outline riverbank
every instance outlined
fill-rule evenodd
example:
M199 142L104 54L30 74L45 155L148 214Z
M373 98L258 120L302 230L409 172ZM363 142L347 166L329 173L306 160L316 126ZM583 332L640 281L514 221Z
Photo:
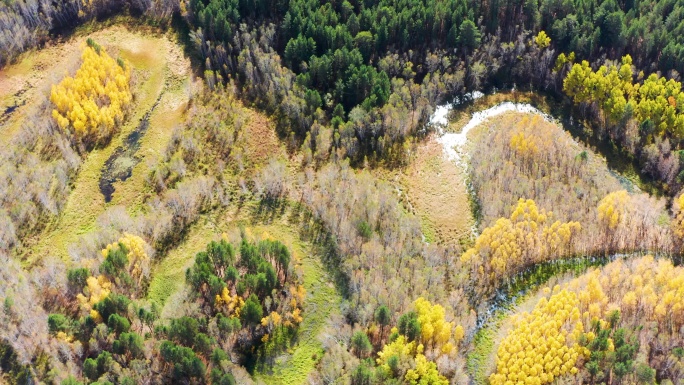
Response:
M473 92L460 99L456 98L452 101L436 106L428 124L435 127L435 123L442 123L437 125L437 136L459 133L468 125L475 115L500 105L511 103L528 112L537 113L559 125L579 142L583 143L595 153L600 154L606 161L610 169L623 183L628 189L633 187L659 197L666 195L653 179L641 172L638 161L608 140L596 138L595 128L588 122L579 118L573 105L550 96L534 92L513 90L495 90L490 93ZM487 116L490 118L499 114Z
M442 149L442 156L457 166L467 176L465 182L472 199L478 207L484 207L487 220L480 226L484 226L507 213L507 203L517 201L518 197L539 200L545 209L556 212L559 208L558 203L534 195L539 193L548 198L549 194L583 186L583 190L592 195L594 199L586 202L585 212L593 214L583 216L582 221L587 227L597 221L595 211L599 201L606 193L624 188L636 196L647 196L639 187L639 182L621 175L619 171L610 168L609 162L599 153L582 141L582 137L573 134L564 122L548 112L554 110L548 105L528 98L528 102L505 100L513 94L481 96L465 104L440 105L436 108L430 124L435 132L435 136ZM533 266L508 280L490 300L472 304L478 311L477 330L471 341L472 350L468 355L468 372L477 384L485 384L495 365L494 352L505 331L500 328L508 322L509 315L519 310L521 305L537 303L533 299L539 288L550 283L578 276L592 267L601 266L617 258L629 258L644 255L643 251L625 254L620 253L609 256L589 256L560 259ZM540 136L542 142L550 139L557 144L562 142L571 164L576 152L583 160L584 176L565 185L531 190L537 192L532 194L522 185L543 183L544 177L533 173L526 176L532 180L519 180L515 178L504 178L495 185L504 188L507 192L499 191L498 195L490 191L485 199L479 197L473 186L473 178L483 178L483 175L474 175L472 164L473 151L480 151L478 159L493 157L491 167L500 168L512 161L504 156L507 150L511 157L510 134L504 135L501 143L491 141L495 132L506 131L524 132L526 138L534 142L542 129L551 132ZM561 220L577 220L569 206L566 211L558 210ZM547 174L546 178L568 178L567 174L554 172ZM663 215L667 216L663 206L653 203L653 210L663 210ZM504 152L495 152L496 144L501 146ZM548 156L561 156L555 149ZM535 164L544 160L532 158ZM483 181L475 179L477 185L482 185ZM536 128L539 120L546 122ZM492 212L492 205L500 207ZM594 176L588 178L589 169ZM564 212L572 218L563 217ZM577 185L579 179L584 185ZM550 164L545 167L557 167ZM496 196L501 202L495 202Z

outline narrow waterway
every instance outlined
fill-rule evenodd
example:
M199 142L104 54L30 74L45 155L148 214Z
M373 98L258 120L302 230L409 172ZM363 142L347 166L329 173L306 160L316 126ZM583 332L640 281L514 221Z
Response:
M163 91L150 110L145 113L137 127L126 137L121 146L117 147L113 153L107 160L103 166L99 183L99 188L107 203L111 201L115 189L113 184L117 181L124 181L131 177L133 168L140 162L140 158L136 154L140 147L140 140L149 127L150 121L150 117L158 105L163 95Z
M21 97L24 95L28 88L25 88L20 90L13 95L14 100L14 104L6 107L4 111L0 115L0 126L6 123L12 115L18 108L23 106L27 103L26 99ZM30 87L30 84L27 85Z
M627 259L640 257L650 253L644 252L635 252L631 253L618 253L607 256L584 256L550 261L534 265L510 279L498 289L495 295L489 302L486 311L478 314L477 325L478 331L496 317L497 313L512 310L520 299L537 290L553 278L568 273L578 276L582 274L592 267L600 267L618 259Z
M454 161L462 166L466 166L467 159L463 155L460 150L467 141L467 135L469 131L486 121L488 119L509 112L531 113L539 115L547 121L557 123L557 120L529 104L523 103L504 102L487 109L474 113L471 118L459 133L445 133L443 129L448 123L448 114L454 108L454 104L449 104L437 106L429 124L437 128L439 133L438 142L442 144L445 153L450 160Z
M517 302L517 300L555 276L571 271L580 273L593 266L601 266L617 258L625 258L637 255L644 255L644 253L631 253L629 254L616 254L606 257L585 256L547 262L533 266L512 278L498 290L494 298L490 301L487 310L478 314L477 326L478 330L488 323L497 312L508 309ZM450 111L460 105L460 101L437 106L428 124L438 131L437 141L442 145L445 156L463 168L464 172L468 175L468 155L463 151L463 147L467 142L467 135L473 129L493 117L509 112L529 113L538 115L548 122L560 124L558 120L527 103L502 102L492 107L473 113L469 120L458 133L448 133L443 130L449 123L448 118ZM483 93L475 93L471 95L467 95L466 100L474 100L482 97ZM470 194L476 194L470 188ZM478 199L474 195L472 199Z
M490 337L498 328L499 321L513 311L523 298L534 293L549 282L552 278L570 274L577 277L592 267L599 267L620 258L628 259L645 255L645 251L644 252L620 253L602 257L590 256L581 256L546 262L532 266L516 276L512 277L499 288L494 296L485 301L485 306L479 309L476 326L476 332L473 338L476 345L485 344L468 356L468 368L476 383L482 382L481 373L483 362L480 361L486 358L481 354L492 348ZM468 182L469 170L469 157L464 147L468 140L467 136L470 131L493 117L509 112L514 112L535 114L550 122L561 125L559 120L527 103L502 102L491 107L474 113L458 133L444 132L449 123L449 113L455 108L459 108L460 102L456 102L437 106L429 122L429 126L438 133L437 141L442 145L445 156L459 166L466 176L466 184L473 200L478 198ZM632 181L611 170L625 188L630 191L639 190ZM483 96L482 94L468 96L467 100L473 100ZM473 234L477 235L476 227Z

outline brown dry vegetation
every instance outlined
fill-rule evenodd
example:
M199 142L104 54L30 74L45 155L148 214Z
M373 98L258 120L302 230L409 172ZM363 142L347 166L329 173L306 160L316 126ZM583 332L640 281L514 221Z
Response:
M564 221L578 221L582 227L573 249L575 253L612 252L619 250L642 250L671 251L671 234L664 200L650 197L626 181L621 184L619 179L608 169L604 160L576 141L556 124L545 122L540 116L510 113L483 123L474 141L471 162L472 182L482 209L482 228L489 227L499 218L508 216L519 199L533 199L538 207L554 213L554 218ZM603 225L598 214L599 203L607 194L624 189L632 190L628 200L618 210L626 212L615 228Z
M470 238L473 222L468 193L465 182L466 177L461 169L455 164L447 159L440 144L431 139L417 145L409 164L399 176L401 186L406 188L402 192L406 197L408 205L421 220L423 232L428 242L437 242L452 246L458 245Z

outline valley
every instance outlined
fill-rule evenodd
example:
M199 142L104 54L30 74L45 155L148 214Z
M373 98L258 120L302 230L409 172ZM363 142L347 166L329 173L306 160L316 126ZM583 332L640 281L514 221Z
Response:
M298 1L165 0L75 3L61 5L11 1L0 4L0 299L0 384L304 384L317 385L678 384L684 380L684 271L681 266L684 240L684 94L673 66L623 44L610 49L603 31L595 42L597 52L563 37L560 24L549 21L550 2L525 2L518 27L506 21L518 10L452 1L310 3ZM626 26L645 22L632 5L599 2L607 20ZM491 30L492 19L500 20L504 30ZM659 15L660 7L638 10ZM663 59L676 55L663 47Z

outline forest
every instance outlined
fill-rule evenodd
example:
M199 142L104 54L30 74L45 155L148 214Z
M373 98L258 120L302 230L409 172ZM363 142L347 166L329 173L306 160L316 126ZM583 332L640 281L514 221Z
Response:
M441 0L87 0L0 0L0 328L0 383L21 384L435 384L678 384L684 382L684 97L680 75L684 69L684 4L676 0Z

